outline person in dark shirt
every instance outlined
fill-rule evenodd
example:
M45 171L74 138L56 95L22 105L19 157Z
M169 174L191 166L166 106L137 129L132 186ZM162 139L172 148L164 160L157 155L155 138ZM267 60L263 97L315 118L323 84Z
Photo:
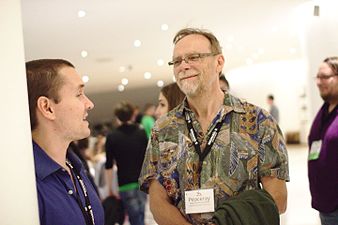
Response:
M112 131L107 137L105 146L106 150L106 168L109 191L110 195L113 195L112 184L112 169L114 162L116 162L118 173L119 194L124 206L127 211L131 225L144 225L144 215L146 198L146 194L139 190L138 179L141 169L147 144L147 137L145 132L139 128L140 127L133 122L133 115L134 109L132 105L126 102L121 102L116 106L114 113L121 125L117 129Z
M26 63L26 73L29 103L30 117L33 145L40 222L41 225L65 225L69 224L76 225L104 225L104 219L103 209L99 198L93 186L85 173L84 167L78 157L72 152L67 151L69 144L73 141L82 139L90 135L89 124L87 120L88 112L95 106L87 97L84 92L84 84L71 63L65 60L59 59L42 59L31 61Z

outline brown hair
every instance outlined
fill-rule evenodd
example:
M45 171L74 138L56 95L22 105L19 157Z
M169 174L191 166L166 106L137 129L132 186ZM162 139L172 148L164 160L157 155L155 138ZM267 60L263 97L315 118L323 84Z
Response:
M63 81L60 77L59 71L64 67L70 67L75 68L71 63L65 60L61 59L40 59L26 62L26 74L27 84L29 103L30 119L31 125L31 130L33 130L37 127L38 123L36 115L36 111L37 101L39 97L44 96L48 98L52 99L57 103L61 100L58 93L60 89L63 84Z
M115 116L123 123L127 122L132 119L133 114L134 110L134 109L133 105L125 101L121 101L123 102L118 103L114 111Z
M326 58L323 62L327 63L332 70L335 75L338 75L338 57L330 57Z
M173 40L173 43L176 44L183 38L189 35L195 34L204 36L205 37L209 40L210 44L210 49L212 53L218 53L218 54L222 53L222 49L218 40L215 36L215 35L210 32L209 31L196 28L185 28L178 31Z
M177 84L178 83L172 83L165 86L161 89L161 92L168 102L168 111L172 110L174 108L184 100L185 95L180 89Z

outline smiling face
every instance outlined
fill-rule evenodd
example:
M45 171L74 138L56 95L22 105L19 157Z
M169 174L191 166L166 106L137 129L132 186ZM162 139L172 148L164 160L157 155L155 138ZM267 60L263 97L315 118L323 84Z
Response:
M324 101L330 103L337 103L338 95L338 75L332 76L334 73L328 64L324 62L320 66L317 76L317 78L316 82L321 96Z
M217 81L218 84L218 75L220 71L220 67L218 59L223 56L218 55L210 56L201 58L198 60L186 62L183 60L180 65L174 66L174 74L178 85L184 94L190 97L198 96L205 91L213 88L213 84ZM184 58L188 55L196 53L211 53L210 43L208 39L202 35L196 34L192 34L182 38L177 42L175 46L173 55L173 59Z
M55 114L55 131L62 135L65 140L72 141L82 139L90 135L89 123L86 119L88 115L88 111L94 107L94 104L88 99L84 93L84 85L79 75L74 68L68 67L64 67L59 71L61 78L63 81L63 86L60 88L59 93L60 101L56 103L52 101L53 107Z

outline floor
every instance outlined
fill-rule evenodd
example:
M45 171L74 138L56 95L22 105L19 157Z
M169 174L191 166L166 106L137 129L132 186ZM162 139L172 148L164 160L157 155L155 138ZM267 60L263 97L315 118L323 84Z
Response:
M307 175L307 146L303 145L290 145L288 147L290 168L290 177L291 181L287 183L288 193L288 205L287 212L281 216L281 225L320 225L320 222L317 211L311 208L311 201L308 184ZM156 225L149 210L149 205L146 211L146 225Z

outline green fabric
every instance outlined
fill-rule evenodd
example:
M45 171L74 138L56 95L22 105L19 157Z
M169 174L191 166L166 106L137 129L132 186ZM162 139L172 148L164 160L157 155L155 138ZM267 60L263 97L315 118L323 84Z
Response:
M141 123L146 133L148 139L149 139L151 134L151 130L154 125L155 121L153 117L151 116L146 115L142 117Z
M122 192L133 190L138 189L139 187L138 183L136 182L132 183L130 183L120 186L119 187L119 191Z
M274 202L270 194L264 190L250 190L241 193L238 195L230 198L221 203L219 207L217 208L213 219L217 225L279 225L280 223L279 215L277 207Z

